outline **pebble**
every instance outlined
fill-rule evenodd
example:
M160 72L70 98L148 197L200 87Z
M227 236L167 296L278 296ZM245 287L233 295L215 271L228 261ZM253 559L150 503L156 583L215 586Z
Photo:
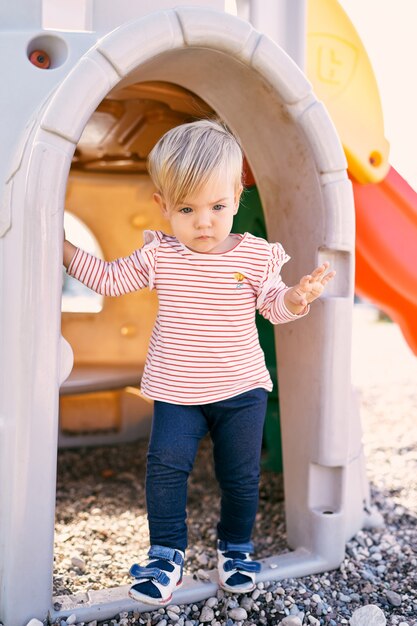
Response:
M204 580L209 580L210 577L208 572L207 571L200 568L199 568L197 572L197 575L199 579Z
M241 621L246 619L247 617L247 612L244 608L240 607L236 608L234 608L229 611L229 617L234 620Z
M71 625L75 624L77 619L75 614L71 614L67 619L66 617L66 624L69 626L73 626Z
M302 622L299 617L295 616L286 616L279 624L279 626L302 626Z
M197 560L199 564L204 566L208 565L209 561L208 555L204 553L197 555Z
M353 614L349 622L350 626L385 626L387 622L385 616L383 612L378 606L372 605L367 605L356 610Z
M170 620L174 622L178 622L179 620L179 615L176 613L168 609L167 612L167 614Z
M339 600L342 602L346 603L350 603L351 601L351 597L346 595L342 593L340 593L339 596Z
M85 561L81 558L76 556L74 556L71 558L71 562L72 566L77 568L81 571L84 572L86 569L86 565Z
M391 590L387 590L385 594L389 602L392 606L397 607L401 606L402 602L402 596L397 593Z
M240 606L243 608L248 612L250 612L252 609L254 602L254 600L250 597L246 595L243 595L242 599L240 601Z
M35 618L32 618L27 624L27 626L45 626L42 624L44 623L39 620Z
M205 605L202 610L199 618L201 622L210 622L215 618L213 609Z

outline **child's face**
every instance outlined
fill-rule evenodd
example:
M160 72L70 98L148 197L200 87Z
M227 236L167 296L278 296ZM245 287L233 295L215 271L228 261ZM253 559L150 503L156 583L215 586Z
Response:
M154 194L155 199L161 208L163 215L169 220L174 236L184 245L195 252L204 253L221 253L231 249L236 243L233 237L229 237L233 222L233 216L237 213L241 189L236 193L234 181L230 181L226 175L220 174L211 179L195 193L186 198L179 205L172 205L159 194Z

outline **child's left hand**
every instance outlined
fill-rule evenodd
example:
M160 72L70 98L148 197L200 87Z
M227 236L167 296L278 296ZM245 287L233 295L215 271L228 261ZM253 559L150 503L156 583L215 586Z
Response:
M285 305L294 313L300 313L302 309L319 297L322 294L327 283L335 276L336 272L334 271L327 272L330 265L329 262L324 262L321 266L317 267L311 274L302 277L298 284L290 288L285 295Z

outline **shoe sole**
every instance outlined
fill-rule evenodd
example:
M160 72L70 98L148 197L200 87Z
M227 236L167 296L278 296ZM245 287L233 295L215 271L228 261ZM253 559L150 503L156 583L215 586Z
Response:
M228 591L234 593L249 593L255 590L256 586L256 584L254 584L250 587L236 586L229 586L225 584L219 583L220 588L226 591Z
M164 599L162 598L152 598L149 596L136 591L129 588L128 596L138 602L141 602L145 604L156 606L165 606L169 604L173 597L172 592L169 597ZM179 581L176 586L177 590L182 586L183 582Z

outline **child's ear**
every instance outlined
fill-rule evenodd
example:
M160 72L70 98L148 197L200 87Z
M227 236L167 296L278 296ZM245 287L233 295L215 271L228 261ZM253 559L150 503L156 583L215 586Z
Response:
M236 190L234 200L234 210L233 214L236 215L238 211L240 200L243 191L243 187L241 186Z
M157 203L164 217L167 217L168 213L166 203L162 195L158 193L154 193L153 196L154 201Z

